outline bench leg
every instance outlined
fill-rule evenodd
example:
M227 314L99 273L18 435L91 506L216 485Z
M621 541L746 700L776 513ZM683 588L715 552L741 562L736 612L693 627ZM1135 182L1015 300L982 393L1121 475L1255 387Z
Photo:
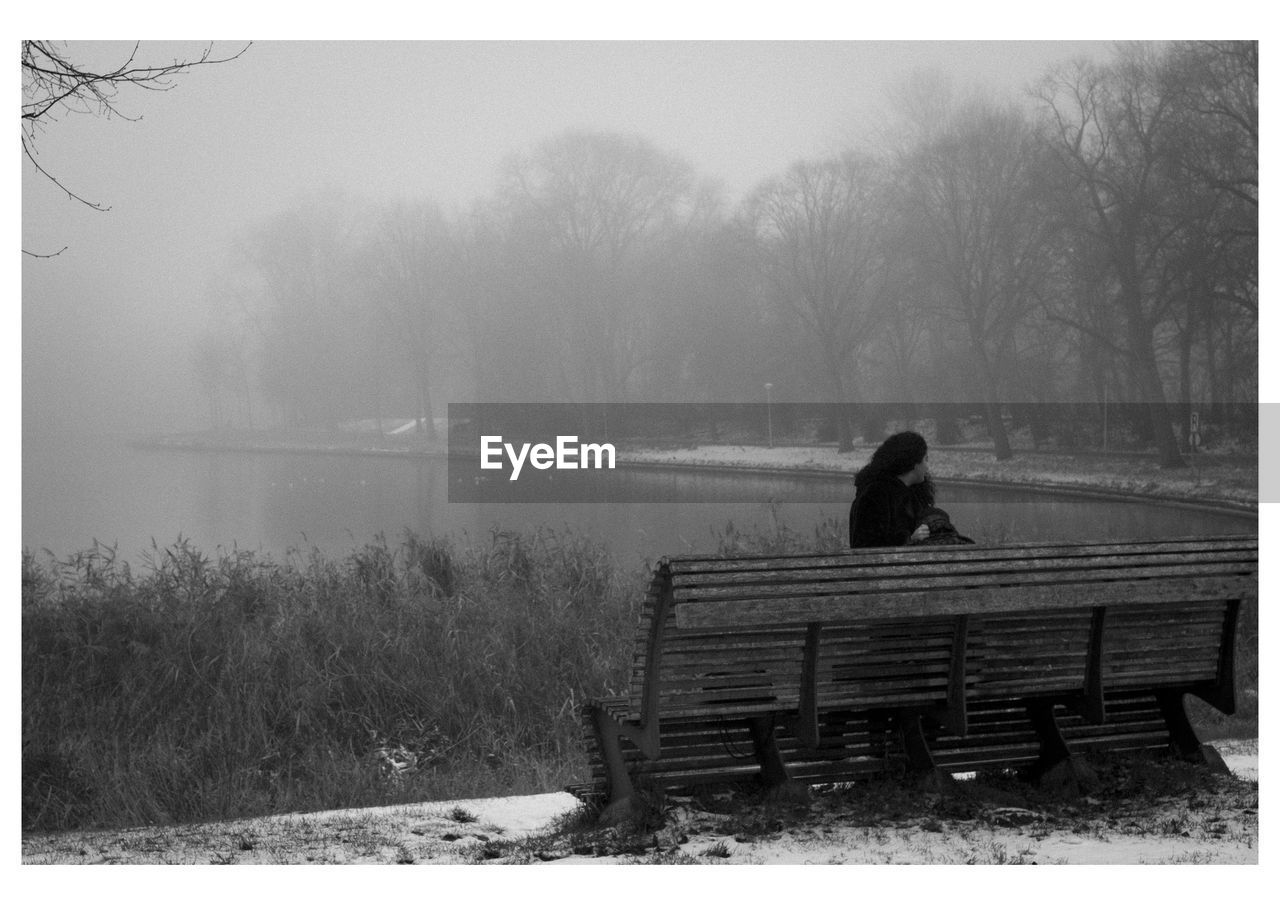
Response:
M1038 700L1026 702L1026 711L1039 742L1040 749L1038 759L1029 770L1031 780L1043 789L1065 797L1077 797L1098 787L1097 775L1084 760L1070 751L1057 723L1053 702Z
M766 786L778 786L790 780L790 775L778 749L776 739L776 727L774 718L770 716L754 717L748 721L755 756L761 768L762 780Z
M871 737L871 755L883 763L887 762L890 755L891 739L895 726L892 716L881 711L874 711L868 718L868 726Z
M808 785L793 779L777 746L776 735L776 718L769 715L751 718L748 723L756 759L761 769L761 779L771 799L801 802L808 800Z
M952 781L950 774L938 767L929 748L928 740L924 731L921 714L914 710L902 710L897 713L896 717L907 762L908 776L912 782L924 788L937 789L950 785Z
M1157 700L1170 737L1170 746L1175 755L1190 762L1207 764L1215 772L1230 772L1216 749L1200 742L1185 710L1185 694L1180 691L1165 691L1157 693Z
M1071 753L1057 723L1053 710L1054 704L1044 701L1031 701L1026 704L1026 711L1039 742L1040 748L1038 763L1049 767L1070 757Z
M602 822L610 822L616 817L629 813L634 790L627 770L620 743L620 736L617 724L600 706L593 706L592 717L598 743L604 758L608 783L608 802L601 816Z
M937 768L924 733L921 714L911 711L904 711L898 717L909 770L914 773L922 773L936 770Z

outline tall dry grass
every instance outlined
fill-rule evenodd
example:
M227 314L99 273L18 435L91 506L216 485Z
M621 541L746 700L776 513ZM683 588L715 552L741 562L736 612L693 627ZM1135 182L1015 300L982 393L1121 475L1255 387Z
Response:
M59 562L23 554L23 826L29 828L116 826L228 818L271 812L372 805L439 797L540 791L558 787L582 772L577 708L583 697L623 687L644 576L623 574L602 549L584 538L545 531L524 534L495 531L484 544L467 549L410 534L396 546L381 540L338 560L294 554L281 563L243 552L209 557L186 543L156 551L144 568L134 570L101 547Z

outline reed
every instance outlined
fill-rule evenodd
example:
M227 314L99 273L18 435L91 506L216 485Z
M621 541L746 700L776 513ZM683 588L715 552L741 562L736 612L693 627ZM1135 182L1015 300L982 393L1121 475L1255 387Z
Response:
M409 535L393 546L381 538L339 560L294 552L281 563L241 551L210 557L185 542L154 551L144 567L134 570L102 546L59 561L23 554L23 826L46 829L181 822L450 797L542 791L570 782L583 768L576 710L586 695L623 687L644 576L622 574L603 549L584 538L542 530L527 535L495 530L481 545L460 551L447 541Z

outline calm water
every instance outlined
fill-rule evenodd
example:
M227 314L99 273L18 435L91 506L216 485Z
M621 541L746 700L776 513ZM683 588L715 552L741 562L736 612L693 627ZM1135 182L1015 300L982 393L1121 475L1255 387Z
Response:
M627 566L669 553L714 551L717 530L771 526L775 517L804 535L827 519L837 519L843 532L853 485L850 478L780 478L682 472L641 472L617 478L652 488L654 497L686 496L719 502L573 503L449 503L445 461L285 454L193 453L131 449L121 440L95 440L93 446L67 442L46 451L24 450L22 545L64 556L98 542L117 545L119 555L137 563L154 539L162 548L182 536L206 551L236 547L281 556L293 548L341 555L383 533L393 542L407 528L422 533L485 537L494 527L571 529L602 539ZM938 500L962 532L980 538L999 531L1012 540L1094 540L1256 532L1256 519L1164 507L942 486Z

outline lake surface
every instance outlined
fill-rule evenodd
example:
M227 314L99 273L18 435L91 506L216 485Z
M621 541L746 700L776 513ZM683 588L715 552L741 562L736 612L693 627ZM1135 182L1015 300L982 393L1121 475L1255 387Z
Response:
M317 549L339 557L382 534L394 543L407 528L425 535L453 535L460 540L485 538L493 528L522 529L540 526L583 533L606 543L624 566L634 566L670 553L715 551L718 532L731 523L736 529L770 529L776 519L805 537L826 520L836 520L843 534L853 488L851 478L772 477L685 471L640 471L616 477L633 483L625 497L645 496L635 490L652 489L652 499L690 498L704 502L559 503L449 503L446 460L279 453L187 452L131 449L123 438L98 438L90 443L66 441L37 451L24 448L22 544L63 557L99 542L117 546L118 556L138 564L154 541L163 548L185 537L207 552L238 547L280 557L291 551ZM1100 540L1257 532L1257 518L1152 505L1080 499L1030 492L951 487L939 486L938 504L949 511L960 531L974 537L1019 540Z

